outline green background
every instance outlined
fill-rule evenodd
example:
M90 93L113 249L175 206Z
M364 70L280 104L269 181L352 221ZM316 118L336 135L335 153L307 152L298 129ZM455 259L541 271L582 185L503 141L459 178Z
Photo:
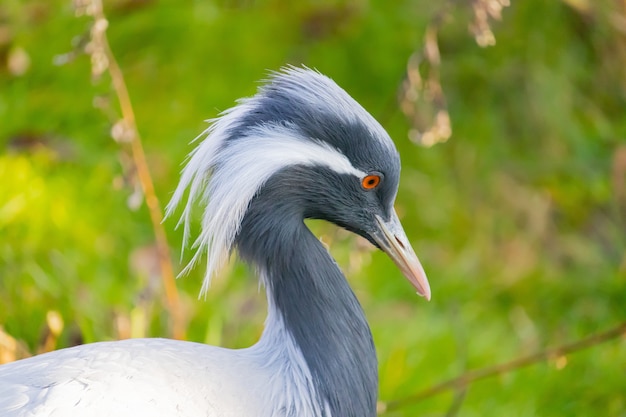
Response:
M231 106L238 97L252 95L267 71L289 63L317 68L339 83L384 125L396 142L404 164L397 208L409 237L430 278L434 298L428 303L418 297L389 260L347 233L317 222L312 225L341 264L363 305L372 327L380 361L381 401L401 398L474 368L485 367L571 341L613 326L626 319L626 3L618 1L568 0L518 0L503 11L503 21L491 21L497 45L480 48L467 28L473 18L469 2L356 0L350 1L108 1L109 40L126 77L157 192L163 206L176 186L182 161L208 120ZM108 76L92 81L89 57L80 54L64 66L53 64L82 40L92 21L87 17L76 18L70 2L5 0L0 5L0 326L35 353L46 338L46 314L57 311L65 325L54 347L132 336L170 336L171 330L158 275L150 271L153 234L145 204L132 210L132 183L122 166L129 153L109 136L117 109ZM451 411L454 393L449 392L402 408L389 415L534 416L626 416L626 341L624 337L574 354L541 363L470 385L459 408ZM262 331L266 303L251 271L234 262L213 284L206 300L197 300L203 272L200 266L178 281L188 340L244 348L256 341ZM409 56L422 48L426 27L437 16L443 16L439 33L441 84L445 93L453 129L450 141L427 148L409 141L410 124L400 110L397 97ZM165 222L176 270L182 269L190 251L178 262L182 239L173 219Z

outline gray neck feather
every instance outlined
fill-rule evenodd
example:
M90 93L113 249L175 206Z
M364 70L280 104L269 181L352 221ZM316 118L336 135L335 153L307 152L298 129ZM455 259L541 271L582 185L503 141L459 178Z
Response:
M279 187L261 193L252 201L242 225L236 244L242 257L265 272L270 295L276 307L282 316L285 326L300 349L310 370L322 411L327 403L332 416L347 417L374 417L376 413L376 402L378 387L377 361L371 333L360 305L341 272L328 252L303 223L303 216L295 198L283 195L279 198L274 191L285 189Z

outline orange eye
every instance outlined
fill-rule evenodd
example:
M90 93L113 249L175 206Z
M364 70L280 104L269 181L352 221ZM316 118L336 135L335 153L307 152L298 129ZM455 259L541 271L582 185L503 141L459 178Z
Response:
M362 187L367 190L371 190L375 188L379 185L381 179L380 176L375 174L365 176L362 180Z

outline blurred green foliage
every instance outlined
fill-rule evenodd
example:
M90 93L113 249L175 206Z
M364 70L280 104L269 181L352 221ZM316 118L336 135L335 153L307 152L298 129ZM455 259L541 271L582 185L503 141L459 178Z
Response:
M481 49L467 29L471 16L469 4L450 2L439 32L440 76L452 122L453 135L447 143L424 149L408 140L410 125L399 110L397 94L410 55L422 45L425 28L446 4L421 0L387 2L382 0L308 1L184 1L118 0L107 3L110 42L126 76L159 197L165 204L176 184L180 166L206 119L231 106L236 98L253 94L258 80L286 63L305 64L331 76L379 119L394 137L403 159L403 175L397 205L406 230L430 277L434 300L429 304L415 296L388 259L342 231L313 221L313 225L343 266L368 315L379 352L382 400L400 398L469 369L486 366L580 338L626 319L626 4L610 0L516 1L504 11L502 22L491 22L497 45ZM116 108L108 77L93 82L89 59L81 54L62 66L52 64L88 31L90 18L76 18L68 1L4 0L0 8L0 325L35 353L46 336L46 314L57 310L66 324L55 347L135 335L169 336L169 323L150 249L154 237L145 205L131 211L123 147L109 138L113 118L94 107ZM626 416L626 339L622 339L471 385L458 414L464 416ZM266 302L250 270L235 263L214 284L206 300L196 300L203 272L201 267L178 281L190 340L241 348L255 342L262 330ZM389 414L395 416L444 415L453 400L450 392ZM172 219L165 222L175 260L181 249L181 234Z

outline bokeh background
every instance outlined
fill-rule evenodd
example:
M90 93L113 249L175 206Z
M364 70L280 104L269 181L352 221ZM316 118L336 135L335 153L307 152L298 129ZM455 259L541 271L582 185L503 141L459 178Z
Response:
M109 41L124 73L159 200L164 206L175 187L189 144L206 126L205 121L231 106L238 97L252 95L268 71L289 63L317 68L337 81L384 125L400 149L404 170L396 208L431 280L433 300L429 303L417 297L390 261L360 240L329 225L311 223L345 270L371 322L379 357L382 401L402 398L471 369L485 367L585 337L626 321L626 3L622 0L518 0L499 11L505 1L351 0L301 1L119 0L106 2ZM108 73L94 78L90 57L80 52L89 42L90 16L77 17L71 2L58 0L3 0L0 6L0 330L2 361L74 344L139 336L172 336L172 328L154 250L154 234L127 145L112 139L111 130L120 116ZM626 338L621 337L572 355L561 356L470 385L466 391L446 393L403 406L387 416L626 416ZM263 330L265 299L249 269L235 262L215 280L206 299L197 300L203 272L201 266L177 281L186 339L236 348L253 344ZM182 238L174 219L164 222L176 271L191 257L187 250L179 262Z

